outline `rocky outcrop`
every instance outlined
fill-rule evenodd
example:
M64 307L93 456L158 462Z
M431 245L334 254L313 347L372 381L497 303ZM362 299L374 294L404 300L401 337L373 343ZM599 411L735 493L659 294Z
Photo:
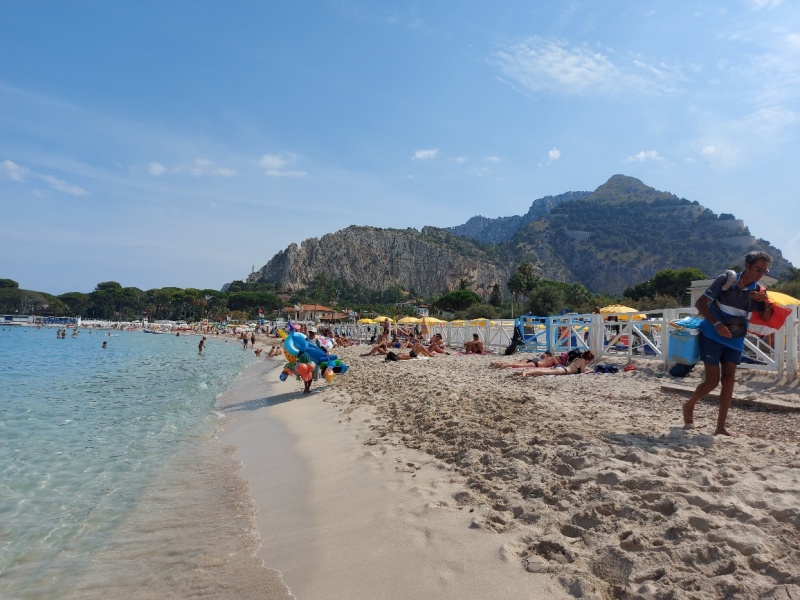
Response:
M274 283L287 290L305 289L320 274L358 284L366 288L382 291L394 286L427 294L455 290L464 278L471 283L471 288L480 295L488 295L496 282L503 287L509 276L508 271L482 258L480 248L470 248L477 256L469 257L446 245L450 236L427 228L421 232L413 229L399 230L352 226L335 233L305 240L300 246L292 244L285 250L277 254L261 269L250 276L249 281Z
M548 196L535 200L526 214L507 217L489 218L482 216L472 217L462 225L452 227L447 230L457 236L472 239L484 243L498 244L509 240L516 234L519 229L549 213L553 208L564 202L581 199L588 196L591 192L569 192L555 196Z
M745 223L730 215L719 217L702 205L650 187L634 178L616 174L593 192L571 192L535 200L526 214L499 218L474 217L462 225L445 230L433 228L399 230L352 226L340 231L292 245L275 255L264 267L250 276L250 281L274 283L284 290L304 290L320 275L349 282L364 289L382 291L395 287L424 297L456 289L464 279L480 295L487 297L496 283L505 295L510 275L522 260L531 264L539 277L555 281L580 283L592 291L619 294L628 287L647 280L660 270L693 267L711 275L741 261L747 250L765 250L773 256L772 271L778 275L790 265L770 243L750 236Z

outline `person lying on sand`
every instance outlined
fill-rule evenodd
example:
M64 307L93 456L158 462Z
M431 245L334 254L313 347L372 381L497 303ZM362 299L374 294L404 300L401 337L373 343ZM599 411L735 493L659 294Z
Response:
M585 373L588 366L594 358L594 355L588 350L581 354L578 358L573 359L567 366L555 366L548 368L541 368L525 369L512 373L512 375L521 377L532 376L559 375L580 374Z
M473 336L473 340L464 344L464 352L467 354L473 353L476 354L482 354L483 350L483 343L480 339L478 334L474 332Z
M490 367L499 368L548 368L550 367L559 366L559 360L554 357L551 352L545 352L537 359L530 359L523 363L514 363L494 362L490 363Z

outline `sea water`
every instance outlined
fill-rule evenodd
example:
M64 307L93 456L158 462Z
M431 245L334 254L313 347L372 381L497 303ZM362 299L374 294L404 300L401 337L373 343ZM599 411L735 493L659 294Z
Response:
M20 327L0 329L0 598L62 598L265 597L265 586L274 585L274 573L268 572L253 557L257 542L246 486L215 434L220 416L214 409L217 396L255 356L234 342L211 338L201 356L197 336L80 330L76 338L57 339L55 329Z

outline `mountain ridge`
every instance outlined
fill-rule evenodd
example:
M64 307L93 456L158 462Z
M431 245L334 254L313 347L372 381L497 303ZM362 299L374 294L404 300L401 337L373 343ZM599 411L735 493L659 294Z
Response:
M525 214L491 219L477 215L461 225L448 228L427 227L402 230L355 226L289 246L248 277L248 281L273 283L288 291L306 288L318 274L344 279L369 289L384 290L394 286L423 295L451 291L466 281L478 293L487 297L495 283L507 294L506 283L520 261L530 262L539 276L557 281L581 283L592 291L619 294L627 287L645 281L661 269L695 267L711 276L741 262L748 250L766 250L773 258L772 272L777 274L790 265L776 247L751 235L743 221L731 215L717 215L697 202L651 188L635 178L616 174L593 192L572 192L535 199Z

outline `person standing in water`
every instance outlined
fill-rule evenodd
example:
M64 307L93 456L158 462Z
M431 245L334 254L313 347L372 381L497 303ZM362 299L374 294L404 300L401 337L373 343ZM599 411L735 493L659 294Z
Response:
M206 339L206 338L207 337L203 336L200 341L198 345L198 350L199 354L202 354L203 352L204 347Z

